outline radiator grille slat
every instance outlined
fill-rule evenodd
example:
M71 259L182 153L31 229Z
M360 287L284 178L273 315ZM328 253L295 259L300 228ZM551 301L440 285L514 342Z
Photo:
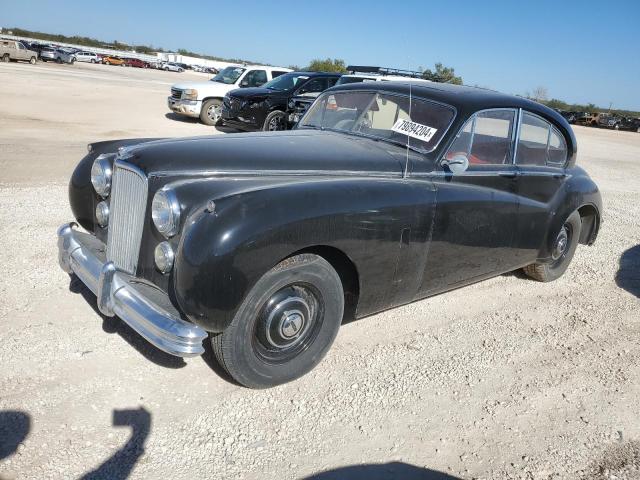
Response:
M116 162L113 175L112 192L110 203L110 215L107 246L107 259L113 262L117 269L134 275L137 265L142 235L147 198L148 188L146 176L136 168L123 162Z

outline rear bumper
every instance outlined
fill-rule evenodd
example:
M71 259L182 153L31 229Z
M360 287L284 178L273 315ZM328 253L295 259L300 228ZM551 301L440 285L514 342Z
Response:
M98 308L106 316L118 316L152 344L169 354L182 357L191 357L200 355L205 352L202 343L208 333L201 328L181 319L179 314L164 292L153 286L122 272L117 271L113 263L106 260L106 246L92 235L74 230L75 223L62 225L58 231L58 242L59 264L65 272L75 274L97 297Z

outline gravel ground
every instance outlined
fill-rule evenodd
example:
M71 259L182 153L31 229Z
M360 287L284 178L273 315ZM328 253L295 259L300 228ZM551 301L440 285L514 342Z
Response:
M231 478L254 479L277 478L460 478L589 479L640 478L640 201L640 134L575 127L580 147L579 161L599 183L605 203L604 224L595 247L580 246L568 273L555 283L540 284L513 273L345 325L327 357L313 372L296 382L265 391L252 391L235 385L220 371L210 350L201 358L182 360L156 351L119 320L101 317L93 297L57 268L55 229L70 218L65 183L88 141L122 137L209 134L213 129L168 115L165 103L170 84L189 75L92 65L60 66L0 65L3 101L0 105L0 249L4 274L0 279L0 479L89 478Z

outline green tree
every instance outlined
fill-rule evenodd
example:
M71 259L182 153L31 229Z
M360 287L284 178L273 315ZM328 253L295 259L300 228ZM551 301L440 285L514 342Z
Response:
M327 58L323 60L321 59L315 59L311 61L309 65L305 70L310 71L320 71L331 72L346 73L347 71L346 66L344 60Z
M436 63L434 70L428 69L424 70L422 74L423 78L434 82L444 83L448 83L460 85L463 83L462 77L455 75L454 67L446 67L441 63Z

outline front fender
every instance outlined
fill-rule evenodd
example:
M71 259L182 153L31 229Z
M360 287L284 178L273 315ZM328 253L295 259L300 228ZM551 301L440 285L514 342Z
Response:
M396 273L402 230L412 226L415 238L426 239L431 219L424 209L432 210L434 192L398 179L379 179L363 178L322 180L305 178L282 180L275 185L264 185L215 199L215 210L210 213L204 200L188 217L176 252L174 276L175 297L182 311L195 323L212 332L220 332L230 323L245 297L258 279L283 259L298 251L314 246L327 246L340 250L354 263L360 278L360 303L365 304L365 311L374 311L394 302L389 296L389 285ZM409 292L412 286L404 285Z

